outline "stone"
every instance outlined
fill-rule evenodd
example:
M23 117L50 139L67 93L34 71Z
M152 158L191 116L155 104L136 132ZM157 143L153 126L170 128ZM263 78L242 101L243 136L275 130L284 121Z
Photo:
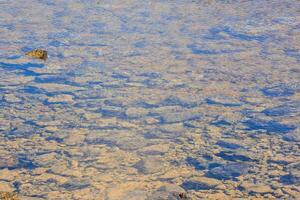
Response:
M4 100L9 103L18 103L22 102L22 99L13 94L5 94L4 96Z
M300 191L299 187L297 190L297 188L289 187L283 187L282 190L284 194L287 194L291 197L295 197L293 198L298 197L299 197Z
M220 151L219 153L215 154L215 155L224 159L224 160L233 161L253 161L253 159L249 156L247 152L241 151Z
M294 95L295 91L289 85L285 84L279 84L270 87L266 87L262 89L262 92L265 96L270 97L286 97Z
M249 164L238 162L234 163L231 163L216 167L211 169L206 175L209 177L215 178L221 180L233 179L234 178L248 173L249 169Z
M46 172L40 175L36 176L35 180L41 181L42 182L46 182L50 180L50 181L54 181L60 184L62 184L66 183L68 179L66 177L54 174L46 173Z
M280 188L276 189L274 192L274 194L277 198L281 198L284 194Z
M143 158L142 160L135 164L135 167L139 172L147 174L151 174L163 171L164 167L165 169L164 162L161 158L157 157L145 157L147 158Z
M262 130L269 134L285 134L289 132L294 131L296 128L296 126L287 124L280 123L276 121L272 120L270 121L259 119L252 118L254 119L249 119L243 122L244 125L248 127L246 130L251 131L251 130L255 131Z
M150 195L147 199L148 200L160 200L164 199L169 200L182 200L189 199L187 194L185 190L181 187L177 185L171 184L169 185L163 186L159 188Z
M147 192L145 190L139 189L134 190L125 192L126 193L122 195L123 199L134 200L146 200L147 198Z
M217 95L219 96L210 97L206 99L206 103L210 105L219 105L227 107L236 107L241 105L241 102L237 99L235 97L231 96Z
M181 186L186 190L208 190L213 189L218 185L222 184L222 182L218 180L212 178L202 177L198 177L190 179L187 181L183 182Z
M131 107L127 109L125 113L128 116L126 117L133 118L137 118L142 117L148 114L149 111L147 109L139 107Z
M206 169L206 167L203 163L203 161L201 162L197 159L191 157L187 157L186 160L187 165L193 166L196 170L202 170Z
M37 49L30 51L25 54L26 55L33 58L42 59L42 60L46 61L48 57L48 52L45 50L40 49Z
M300 132L298 128L297 131L290 132L284 135L283 138L285 141L292 142L300 142Z
M0 170L0 180L9 181L13 181L18 174L19 173L13 170L3 169L4 170Z
M85 140L86 136L84 135L79 135L81 134L76 135L74 134L70 134L68 137L64 138L64 143L68 145L78 145L82 144Z
M273 191L271 187L267 185L263 185L257 184L259 185L253 185L245 189L249 191L249 193L259 194L263 194L272 193Z
M167 144L162 144L152 145L141 148L138 152L142 154L148 155L152 155L161 154L167 153L170 147L170 144L165 143Z
M288 174L281 176L280 179L281 182L288 185L293 184L298 184L296 185L300 184L300 162L296 162L296 163L289 164L286 168L285 170L289 173Z
M162 119L162 123L174 123L183 122L199 118L201 117L201 114L199 113L180 112L175 112L177 113L167 113L163 114Z
M13 192L14 190L14 189L8 182L0 181L0 191L7 192Z
M230 149L238 149L243 148L242 146L236 143L236 140L235 142L220 140L218 141L217 141L216 145L221 146L219 147Z
M54 152L49 153L43 154L36 156L35 161L39 166L47 166L49 167L57 162L58 157L56 153Z
M58 95L51 97L48 98L48 102L51 103L62 103L73 102L73 97L74 96L65 94L61 94L59 95Z
M13 155L4 155L2 154L0 158L0 169L9 168L7 169L12 169L16 168L19 164L19 161L17 157Z

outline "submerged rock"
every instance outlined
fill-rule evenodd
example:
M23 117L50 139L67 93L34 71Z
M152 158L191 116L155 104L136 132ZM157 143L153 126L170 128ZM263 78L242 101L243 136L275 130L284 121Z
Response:
M193 120L201 118L202 114L196 111L191 109L186 109L188 110L184 110L176 112L172 112L162 113L161 115L162 119L162 123L174 123L183 122L191 120Z
M193 178L187 181L183 182L182 187L187 190L208 190L213 189L218 185L222 183L221 181L212 178L202 177L196 177L198 178Z
M224 160L233 161L253 161L253 160L249 155L248 156L246 152L242 152L241 150L241 152L237 151L238 152L232 151L222 151L218 153L215 155L224 159Z
M261 130L265 131L270 134L283 134L287 133L296 129L297 128L293 125L283 124L276 121L269 121L258 119L250 119L245 121L242 123L248 127L247 130Z
M287 85L283 84L278 84L280 85L270 86L272 87L267 87L262 89L262 93L266 96L271 97L286 97L294 95L295 91L292 88Z
M7 182L3 181L0 181L0 191L11 192L13 192L14 188L13 189L12 185Z
M222 95L217 96L211 97L206 99L206 103L210 105L224 106L227 107L234 107L241 106L241 102L237 99L236 98Z
M139 107L131 107L127 109L125 113L127 117L132 118L139 118L147 115L149 111L147 109Z
M244 148L240 145L235 143L222 140L218 140L220 141L217 141L216 145L217 145L224 148L231 149L237 149Z
M71 95L65 94L62 94L58 95L51 97L48 98L48 103L64 103L73 102L73 96Z
M300 132L298 128L296 131L290 132L284 135L283 138L285 141L294 142L300 142Z
M5 94L3 98L6 102L11 103L21 103L22 101L23 100L14 94Z
M187 157L186 159L186 163L189 165L193 166L196 170L203 170L207 167L205 165L200 163L197 159L191 157Z
M253 194L260 194L264 195L262 194L272 193L273 191L273 189L268 185L260 184L256 184L244 182L238 187L241 189L248 192L248 193Z
M9 168L7 169L16 168L14 167L18 166L19 162L17 158L17 157L9 155L2 155L0 158L1 158L0 161L0 169L2 169Z
M215 178L221 180L225 180L232 179L234 178L248 173L249 169L249 164L237 162L235 163L231 163L216 167L211 169L206 175L209 177Z
M139 172L147 174L151 174L159 172L163 170L164 168L164 164L163 166L164 161L160 158L156 157L147 157L138 162L135 166L135 168L137 168Z
M300 185L300 162L296 162L298 163L293 163L287 166L285 170L289 173L287 175L281 176L280 181L285 184L290 185L288 184L293 184Z
M169 200L185 200L189 199L187 194L185 190L181 187L176 185L166 185L168 186L163 186L159 188L150 195L147 199L148 200L160 200L164 199Z

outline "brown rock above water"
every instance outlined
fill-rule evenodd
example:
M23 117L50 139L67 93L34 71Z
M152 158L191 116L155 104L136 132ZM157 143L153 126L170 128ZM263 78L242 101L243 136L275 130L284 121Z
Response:
M29 56L33 58L41 59L45 61L47 60L48 56L48 54L46 50L39 49L35 49L37 50L30 51L25 54L25 55Z

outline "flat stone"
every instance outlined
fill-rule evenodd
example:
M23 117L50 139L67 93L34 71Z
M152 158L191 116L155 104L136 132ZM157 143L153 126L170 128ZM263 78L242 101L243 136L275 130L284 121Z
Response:
M1 117L0 118L0 131L4 131L9 130L10 126L10 121L5 119Z
M289 85L283 84L280 84L269 87L266 87L261 90L264 95L270 97L286 97L294 95L295 91Z
M286 141L296 142L300 142L300 130L298 129L294 130L296 131L290 132L288 133L283 136L283 139Z
M280 178L281 182L288 185L293 184L300 184L300 162L296 162L296 163L289 164L286 168L285 170L289 173L280 177L282 178Z
M147 145L147 141L143 138L139 137L118 137L120 138L112 139L120 149L127 150L133 150L142 148Z
M1 181L0 184L0 191L5 192L13 192L14 190L14 189L9 183Z
M188 111L186 112L181 112L167 113L163 114L162 118L162 122L165 123L173 123L184 122L190 120L196 119L201 117L201 114L199 113L191 113Z
M234 178L248 173L249 168L249 164L244 163L240 162L235 162L237 163L231 163L213 168L207 173L207 176L215 178L221 180L233 179Z
M86 137L85 132L83 131L77 130L75 131L74 131L70 133L69 134L65 139L64 137L64 143L68 145L78 145L83 143Z
M147 155L145 154L149 155L162 154L167 153L170 147L170 145L168 144L156 144L158 145L153 145L144 147L139 150L138 152Z
M239 100L233 97L229 96L220 95L218 96L211 97L206 100L207 104L212 105L221 105L227 107L233 107L240 106L241 104Z
M123 199L132 200L146 200L147 198L147 191L139 189L134 190L130 191L129 191L124 194L123 194L122 198L123 196Z
M67 182L69 180L66 177L58 175L48 173L44 173L38 176L34 176L37 178L34 178L38 181L46 182L50 180L53 181L53 180L60 184L63 184Z
M18 158L12 155L4 155L2 154L0 158L0 169L8 168L9 169L17 167L19 165L19 161Z
M147 115L149 111L147 109L140 107L131 107L127 109L125 113L129 118L136 118L141 117Z
M43 154L36 156L35 161L39 166L49 166L49 167L57 162L57 154L53 152L49 153Z
M156 157L147 157L138 162L135 166L135 168L137 168L139 172L147 174L151 174L163 171L163 170L165 167L163 163L165 162L160 158Z
M263 194L272 193L273 191L271 187L267 185L253 185L251 186L247 188L246 189L250 192L248 193Z
M5 94L4 96L4 100L9 103L18 103L22 102L22 99L13 94Z
M18 174L17 172L13 170L3 169L4 170L0 170L0 180L9 181L13 181L17 175Z
M276 121L271 120L271 121L264 120L260 119L249 119L243 122L243 124L249 128L245 129L251 131L255 131L262 130L269 134L285 134L289 132L294 131L296 128L296 126L287 124L280 123Z
M208 190L213 189L218 185L222 184L222 182L218 180L212 178L202 177L198 177L190 179L187 181L183 182L182 187L187 190Z
M188 199L186 191L181 187L177 185L173 185L173 184L171 185L163 186L158 189L151 194L147 199L148 200L165 200L163 199L170 200L183 200Z
M218 153L215 155L224 159L224 160L233 161L253 161L253 160L247 152L243 151L222 151Z
M60 95L57 95L53 97L49 97L48 100L49 103L60 103L73 102L73 96L71 95L64 94Z

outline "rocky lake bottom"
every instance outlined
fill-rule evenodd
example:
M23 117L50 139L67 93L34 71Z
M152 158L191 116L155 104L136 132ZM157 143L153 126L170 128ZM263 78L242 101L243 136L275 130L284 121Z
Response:
M133 0L115 1L102 0L72 1L28 0L26 4L15 1L0 1L0 199L39 200L188 200L209 199L213 200L250 199L300 199L300 17L299 12L300 2L296 0L274 0L262 1L240 0L234 1L226 0L165 0L143 1ZM29 58L24 53L37 48L47 49L49 58L45 61Z

